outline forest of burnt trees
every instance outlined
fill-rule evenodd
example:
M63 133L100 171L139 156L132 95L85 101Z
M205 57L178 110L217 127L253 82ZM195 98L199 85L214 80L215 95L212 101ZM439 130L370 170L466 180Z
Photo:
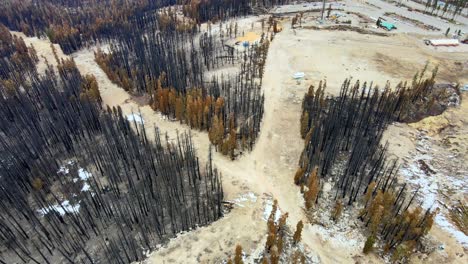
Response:
M218 33L213 33L211 24L207 24L207 29L200 32L186 27L184 31L177 30L177 20L174 13L167 11L160 15L173 22L160 24L161 30L131 31L112 42L107 51L100 49L95 53L96 61L113 82L134 95L143 95L147 97L149 104L154 110L197 129L208 131L210 140L220 152L234 159L236 155L244 150L251 150L258 135L263 114L264 97L261 88L264 67L269 45L274 35L275 22L273 18L268 19L265 30L257 44L251 45L243 50L227 45L226 41L240 35L237 29L237 24L220 23ZM236 67L236 71L217 74L215 70ZM172 26L172 30L166 29Z
M47 37L67 54L97 43L109 43L110 51L97 50L96 60L112 81L134 95L145 95L153 109L194 128L208 131L209 139L219 151L234 158L240 151L252 149L260 128L264 99L260 88L269 44L276 32L276 22L271 18L258 44L252 45L241 52L224 44L226 39L240 36L237 25L220 23L219 36L211 32L211 23L252 13L254 7L268 8L283 1L176 1L170 0L150 1L142 0L128 1L8 0L0 3L0 53L2 57L0 75L0 114L4 117L0 121L0 203L4 214L0 215L0 263L128 263L141 260L154 248L179 232L211 223L223 215L223 193L220 175L211 163L211 152L206 165L200 165L189 135L180 133L175 140L157 131L147 131L142 122L128 121L119 108L103 108L96 77L90 75L82 76L72 59L59 59L54 48L57 69L47 63L45 72L38 72L36 65L39 60L35 49L25 45L23 40L10 34L9 30L21 31L28 36ZM213 75L208 71L231 66L239 67L237 71L229 74ZM201 23L208 21L208 31L201 33Z
M90 0L86 1L49 0L41 1L29 0L25 1L9 0L2 4L4 11L0 12L0 22L5 24L9 29L21 31L28 36L46 36L54 43L58 43L66 55L85 47L99 43L110 43L109 51L97 50L96 60L112 81L134 95L145 95L153 109L194 128L209 132L209 138L217 150L233 159L243 151L252 149L258 135L263 114L263 106L264 98L260 88L269 44L277 30L276 23L273 18L268 19L267 27L258 43L242 51L225 44L227 40L241 35L236 24L222 23L228 18L247 15L260 10L264 11L275 5L288 3L290 0L241 0L231 1L163 0L153 1L143 0L125 1L121 0L105 1ZM223 67L237 67L237 71L223 74L211 73ZM215 22L220 22L219 34L211 32L211 25ZM203 22L208 22L208 30L201 31Z
M144 259L146 252L180 232L211 223L223 215L222 205L223 193L220 175L212 165L210 156L206 165L200 164L188 134L180 134L174 141L156 131L147 131L142 123L128 121L119 108L102 108L97 83L94 76L82 76L71 59L58 61L57 70L49 65L44 72L38 72L36 65L38 59L34 48L26 46L23 40L11 35L4 26L0 25L0 52L2 56L0 78L0 182L0 263L128 263Z
M185 17L194 25L210 21L220 21L237 16L244 16L252 13L254 8L269 8L275 5L288 3L289 0L164 0L37 0L5 0L0 3L0 22L12 30L20 31L29 36L47 36L54 43L58 43L65 53L70 54L88 44L112 40L119 37L126 32L137 29L141 30L154 27L162 19L159 15L159 9L166 7L176 7L181 9Z
M357 82L352 86L351 80L345 80L338 97L325 97L326 82L321 82L316 90L312 85L304 97L301 121L301 133L306 142L294 180L300 186L304 196L306 208L311 210L320 202L322 182L329 181L334 183L333 192L336 205L332 213L333 220L337 220L344 206L349 206L356 202L363 206L359 217L368 229L368 239L365 244L364 253L370 252L379 240L385 253L392 252L392 258L396 261L408 256L417 246L422 236L426 235L433 223L436 212L429 209L424 211L414 200L418 191L408 194L404 185L398 184L397 177L399 167L397 160L388 160L386 156L387 145L381 146L382 135L389 122L415 120L434 107L434 98L441 94L434 81L437 71L437 67L429 78L425 78L426 66L423 71L415 76L411 85L401 83L392 91L388 85L382 90L370 84Z

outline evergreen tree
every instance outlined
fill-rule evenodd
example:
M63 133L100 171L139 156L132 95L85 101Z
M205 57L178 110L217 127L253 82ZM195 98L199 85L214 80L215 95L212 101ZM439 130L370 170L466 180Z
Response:
M293 240L296 245L299 241L300 243L303 226L303 223L301 219L297 224L296 226L296 230L294 234L293 239Z
M242 264L244 263L242 259L242 247L239 245L237 245L235 251L234 264Z
M343 208L343 204L341 200L339 199L338 199L335 204L332 214L332 220L337 221L341 215Z
M363 252L364 254L368 254L368 253L372 252L374 245L375 241L375 237L374 235L370 235L367 239L364 246Z
M319 184L319 179L317 173L318 173L318 169L316 166L312 172L309 178L309 182L308 189L305 193L304 195L305 199L305 203L306 209L311 209L316 202L316 201L318 197L320 182Z

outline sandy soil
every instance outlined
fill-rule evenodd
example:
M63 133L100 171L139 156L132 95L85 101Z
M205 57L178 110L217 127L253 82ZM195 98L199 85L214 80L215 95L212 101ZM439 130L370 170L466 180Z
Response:
M399 35L385 38L349 32L314 31L305 29L292 30L287 25L271 44L266 65L263 86L265 97L265 112L260 135L253 151L242 156L234 162L215 152L213 159L215 165L222 173L226 199L238 204L225 217L210 225L178 236L148 257L147 263L207 263L220 262L233 252L236 243L241 243L247 254L256 248L265 235L266 222L262 219L265 201L271 196L278 200L281 211L290 213L288 223L294 228L298 220L307 220L302 206L303 200L292 179L295 172L303 141L300 137L299 124L302 97L310 84L317 85L318 81L326 78L328 83L328 93L336 95L345 77L351 76L355 79L371 81L382 87L388 79L394 84L403 79L410 80L415 71L421 68L427 60L440 63L441 80L468 82L468 73L466 68L467 54L437 52L424 48L414 37ZM85 49L72 55L82 73L93 73L97 78L104 103L113 106L120 105L124 113L129 114L140 111L149 132L156 126L173 139L177 132L188 131L189 127L168 120L147 106L140 107L125 91L112 83L94 61L93 50ZM323 233L319 227L306 224L303 233L303 243L324 263L377 263L383 261L374 256L362 257L361 246L349 245ZM409 156L416 149L415 138L418 132L416 125L393 124L386 132L384 138L394 141L389 148L391 155L402 158ZM443 230L437 227L430 233L446 245L446 250L432 256L430 262L434 263L446 258L445 253L452 262L464 259L454 255L463 251L460 245ZM192 131L193 140L201 161L205 161L208 156L209 142L206 132ZM25 42L32 44L52 64L54 60L49 41L26 37ZM306 78L298 83L291 77L298 71L305 72ZM246 24L246 31L250 30L251 21L238 24ZM257 198L243 199L250 193ZM457 73L451 65L462 67ZM466 127L466 119L460 123ZM464 113L460 110L458 119Z
M327 78L328 92L334 94L338 93L344 78L351 77L355 80L372 81L381 88L388 80L394 86L402 80L410 80L417 71L422 69L428 60L432 66L439 65L439 81L468 83L468 68L466 64L468 57L468 53L443 53L433 52L417 43L418 40L406 35L397 35L389 37L382 37L370 35L362 35L352 32L314 31L306 29L297 29L281 43L281 48L288 50L288 62L291 68L288 74L300 71L306 73L306 79L316 81ZM280 34L287 35L291 31L287 31ZM461 69L455 69L460 65Z
M12 34L23 38L28 46L33 45L35 49L36 49L38 53L39 61L37 68L40 73L45 71L46 67L46 60L50 65L57 66L57 63L51 48L51 43L48 39L44 39L35 37L27 37L22 32L17 32L11 31ZM60 59L65 57L62 51L58 44L53 44Z
M162 248L151 255L147 263L220 263L234 252L236 245L241 244L245 252L250 252L256 249L259 243L262 239L266 230L266 224L261 218L262 204L262 200L257 198L257 201L248 201L238 204L235 209L224 217L208 226L202 227L194 231L184 233L179 235Z

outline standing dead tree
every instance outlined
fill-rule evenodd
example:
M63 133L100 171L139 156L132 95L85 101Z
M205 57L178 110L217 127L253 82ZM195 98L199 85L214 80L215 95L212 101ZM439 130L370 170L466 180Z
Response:
M0 82L0 116L5 117L0 120L0 207L3 212L0 216L0 249L2 262L43 263L128 263L145 259L145 252L180 232L211 223L222 216L223 193L220 175L211 163L211 153L206 166L200 164L189 134L179 134L173 141L157 130L149 134L143 123L129 122L120 108L101 110L100 97L93 76L81 76L72 60L60 61L56 71L50 65L42 76L35 69L33 50L24 51L22 42L8 35L2 35L2 40L9 44L1 47L0 52L7 54L2 63L18 72L3 70ZM17 74L27 77L22 79L16 78Z
M152 108L193 128L209 131L211 141L220 152L233 158L243 150L251 150L258 135L263 114L264 97L261 91L261 85L269 44L268 34L263 34L257 45L253 45L241 51L224 45L226 36L220 31L219 36L212 34L212 30L200 33L196 31L167 31L162 29L149 32L135 30L129 31L112 44L109 52L98 50L95 56L98 63L112 81L133 94L148 96ZM213 74L210 70L227 65L238 67L238 71L228 75Z
M159 25L166 30L177 30L181 31L198 27L202 23L210 21L222 21L232 17L245 16L252 13L256 7L269 8L281 4L286 4L290 0L273 0L263 1L249 0L221 1L217 0L199 1L153 0L132 0L126 1L116 0L76 0L72 1L66 0L4 0L0 5L0 22L12 30L20 31L29 36L46 36L54 43L58 43L66 55L74 52L87 45L99 42L110 42L119 38L124 32L139 29L151 29ZM174 15L181 10L184 18L179 20L180 15ZM178 26L170 21L181 20Z
M370 234L364 249L365 253L369 252L377 238L381 238L385 243L386 252L392 250L396 259L407 257L406 253L411 252L419 239L426 234L431 227L435 213L428 210L423 214L421 207L412 204L417 191L408 202L405 193L405 185L400 186L397 181L398 165L397 160L387 161L386 154L388 144L383 146L380 144L384 130L391 121L400 120L412 120L424 116L424 112L431 109L435 100L441 97L442 92L434 83L437 67L429 78L424 78L427 65L422 72L416 74L411 85L400 83L393 91L388 84L381 90L371 84L356 82L353 86L350 79L344 81L339 96L333 98L325 97L326 82L321 82L316 90L312 85L304 97L301 121L301 136L305 139L305 145L294 180L297 185L308 186L308 191L304 193L307 210L317 201L317 175L322 179L330 180L334 185L336 203L332 218L337 219L345 202L348 206L363 199L365 204L360 217L369 229Z

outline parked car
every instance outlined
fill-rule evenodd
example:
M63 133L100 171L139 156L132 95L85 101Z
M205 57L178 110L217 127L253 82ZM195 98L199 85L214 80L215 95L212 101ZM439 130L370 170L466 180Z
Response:
M394 29L397 29L397 27L392 23L385 21L383 18L379 17L376 23L377 26L385 29L388 31L390 31Z

